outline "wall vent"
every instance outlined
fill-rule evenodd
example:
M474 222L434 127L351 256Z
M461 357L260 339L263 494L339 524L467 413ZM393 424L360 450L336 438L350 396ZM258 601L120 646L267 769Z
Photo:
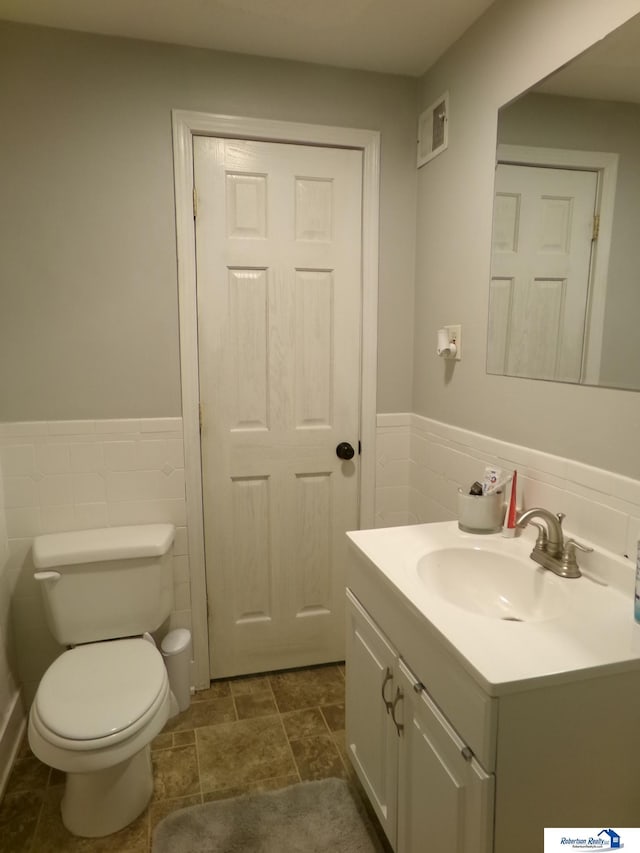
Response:
M422 166L447 148L448 140L449 98L448 92L446 92L420 114L418 124L417 159L418 168Z

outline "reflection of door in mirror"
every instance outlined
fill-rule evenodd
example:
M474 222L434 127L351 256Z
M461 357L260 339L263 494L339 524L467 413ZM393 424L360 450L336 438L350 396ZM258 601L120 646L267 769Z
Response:
M500 108L497 131L497 162L522 164L596 172L598 176L597 213L600 217L598 238L592 245L591 270L586 315L577 316L576 325L585 327L580 378L567 380L603 387L640 391L640 335L637 328L640 315L640 240L638 234L640 184L640 14L621 27L525 93ZM488 371L504 374L510 371L503 348L510 341L500 325L497 299L507 302L494 283L492 329L488 343ZM531 375L534 371L523 368L523 358L517 361L519 375ZM562 379L548 368L544 375L550 379Z
M582 370L584 330L587 310L594 217L597 199L597 176L596 172L500 163L497 168L494 213L488 355L487 368L489 372L524 377L579 382Z

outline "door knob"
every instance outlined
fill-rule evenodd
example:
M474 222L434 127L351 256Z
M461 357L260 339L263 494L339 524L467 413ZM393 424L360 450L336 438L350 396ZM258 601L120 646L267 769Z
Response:
M354 457L355 453L353 446L348 442L342 442L336 446L336 454L340 459L345 460L350 460Z

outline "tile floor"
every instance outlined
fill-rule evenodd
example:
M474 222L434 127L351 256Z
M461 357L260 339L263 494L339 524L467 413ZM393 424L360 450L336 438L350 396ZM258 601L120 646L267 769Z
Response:
M12 772L0 811L0 853L150 853L152 829L161 818L178 808L258 790L274 789L302 781L334 776L348 779L359 794L359 787L344 751L344 668L340 665L330 665L214 682L209 689L197 693L189 709L168 722L163 732L152 742L155 791L149 807L130 827L105 839L81 839L71 836L61 824L59 804L63 788L63 774L40 763L30 752L26 742Z

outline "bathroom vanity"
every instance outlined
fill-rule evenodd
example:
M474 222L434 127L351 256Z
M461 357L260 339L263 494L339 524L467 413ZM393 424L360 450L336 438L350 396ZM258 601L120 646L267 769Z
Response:
M347 749L353 765L394 849L400 853L424 853L430 842L446 840L446 849L467 853L539 853L543 848L543 827L634 827L640 818L640 630L632 616L633 570L628 562L597 551L585 561L583 578L559 579L528 560L532 542L460 533L455 522L354 532L348 569L347 696Z

